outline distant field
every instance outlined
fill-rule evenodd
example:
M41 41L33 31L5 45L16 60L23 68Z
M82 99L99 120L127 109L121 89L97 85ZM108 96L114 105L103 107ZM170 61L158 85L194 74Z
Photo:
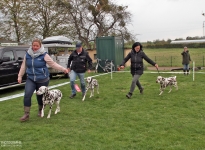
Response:
M181 53L183 50L183 48L165 49L147 49L147 47L144 51L150 58L159 64L159 66L170 67L178 67L182 66L182 58ZM192 66L193 61L195 62L195 66L201 66L199 67L205 66L205 48L189 48L190 56L191 54L191 59L192 61L190 66ZM152 66L150 65L149 65L145 60L145 65L148 66Z

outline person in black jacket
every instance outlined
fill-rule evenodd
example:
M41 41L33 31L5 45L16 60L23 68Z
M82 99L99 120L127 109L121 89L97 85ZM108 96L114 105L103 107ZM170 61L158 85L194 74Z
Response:
M76 46L76 50L73 51L69 57L68 62L68 66L67 64L68 71L70 74L70 83L72 91L70 98L74 98L76 95L75 83L76 77L77 76L79 77L81 85L82 96L84 96L85 92L85 83L84 76L87 69L87 63L88 65L88 73L89 73L92 67L92 60L86 51L82 48L82 44L81 43L77 43Z
M184 74L185 76L187 74L188 76L189 72L189 64L191 60L189 52L187 47L184 47L184 51L181 53L182 57L182 61Z
M123 69L126 62L130 59L131 63L131 67L130 65L131 70L132 78L133 76L132 81L129 93L125 96L130 99L135 89L136 85L137 85L139 89L141 94L142 94L144 89L141 85L139 81L140 76L143 74L143 59L144 59L149 63L154 66L158 69L158 65L153 61L143 52L141 43L137 42L136 42L132 45L132 49L131 51L124 59L120 66Z

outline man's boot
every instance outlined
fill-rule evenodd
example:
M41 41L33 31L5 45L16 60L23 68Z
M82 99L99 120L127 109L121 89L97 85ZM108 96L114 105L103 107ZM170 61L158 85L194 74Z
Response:
M38 116L41 117L41 114L43 106L42 105L38 105L39 107Z
M24 106L24 114L20 119L21 123L22 122L29 120L30 107Z

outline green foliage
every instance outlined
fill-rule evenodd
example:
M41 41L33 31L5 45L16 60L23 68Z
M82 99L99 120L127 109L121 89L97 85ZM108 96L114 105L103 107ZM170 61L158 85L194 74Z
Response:
M182 49L185 45L186 46L190 48L204 48L205 47L205 43L196 43L182 44L176 44L162 43L154 43L156 44L152 43L149 43L144 46L147 48L154 48L152 49L159 48L178 48L182 47Z
M172 93L168 93L169 88L165 89L163 94L159 97L159 84L154 83L158 74L153 74L145 73L140 80L145 89L143 95L139 94L137 87L131 99L127 99L125 96L129 90L131 82L131 77L130 73L124 72L113 73L113 79L110 79L110 74L96 77L100 85L100 95L95 94L94 98L89 98L90 91L83 102L81 101L82 97L80 92L73 100L68 98L71 92L69 84L64 86L58 87L63 93L63 97L61 101L61 113L54 115L55 106L53 107L52 114L50 119L37 117L37 104L35 94L32 99L32 107L29 121L23 123L19 122L19 118L23 115L23 110L22 97L11 100L1 102L0 109L1 113L0 118L1 122L0 127L0 141L21 141L22 145L21 149L31 150L35 149L42 150L48 149L65 150L70 149L74 150L109 149L115 150L136 149L164 149L169 150L184 149L188 150L199 149L205 149L205 131L204 127L205 115L205 105L204 96L200 89L204 89L204 74L195 74L195 81L192 81L192 75L186 76L179 74L162 74L165 76L177 75L179 90L173 89ZM66 79L53 79L49 84L63 83L69 81ZM1 149L19 149L16 147L1 147ZM46 107L45 116L48 112L48 107ZM14 94L10 90L9 95ZM85 76L95 75L92 73Z

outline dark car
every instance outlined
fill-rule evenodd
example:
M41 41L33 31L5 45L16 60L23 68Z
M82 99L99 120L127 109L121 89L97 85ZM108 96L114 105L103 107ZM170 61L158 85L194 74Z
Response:
M18 86L21 84L18 84L17 80L19 71L25 55L27 50L28 50L29 46L15 46L17 47L11 46L13 47L1 47L0 50L0 90L16 86ZM22 82L22 84L25 84L26 77L26 73L23 77Z

